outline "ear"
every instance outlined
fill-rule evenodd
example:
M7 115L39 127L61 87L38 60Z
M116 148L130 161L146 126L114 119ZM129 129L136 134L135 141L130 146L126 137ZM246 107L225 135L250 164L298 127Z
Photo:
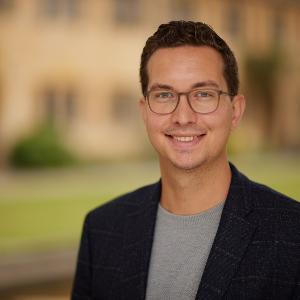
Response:
M243 116L246 106L246 101L244 96L242 95L236 95L232 100L232 117L231 126L231 130L234 130L239 124Z
M145 123L146 117L147 104L146 101L144 97L141 97L138 102L139 110L142 117Z

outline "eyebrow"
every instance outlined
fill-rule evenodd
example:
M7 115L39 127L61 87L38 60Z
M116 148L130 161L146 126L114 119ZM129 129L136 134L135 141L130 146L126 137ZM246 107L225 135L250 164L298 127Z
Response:
M191 88L192 89L204 87L211 87L220 88L218 84L214 81L212 80L208 80L206 81L198 82L192 85ZM175 90L175 88L171 86L166 84L154 83L149 90L158 89L164 89L171 90Z
M218 84L215 81L211 80L206 80L208 81L198 82L193 85L192 84L192 88L207 87L207 86L211 87L210 86L218 88L220 88Z

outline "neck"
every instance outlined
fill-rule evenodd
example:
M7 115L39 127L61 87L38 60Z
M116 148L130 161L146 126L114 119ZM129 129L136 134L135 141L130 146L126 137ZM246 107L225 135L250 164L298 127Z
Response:
M161 164L162 185L161 204L167 210L175 214L182 215L190 215L199 213L213 207L222 202L225 201L231 181L231 171L227 160L223 160L223 161L211 163L192 170L183 170L173 166L165 167Z

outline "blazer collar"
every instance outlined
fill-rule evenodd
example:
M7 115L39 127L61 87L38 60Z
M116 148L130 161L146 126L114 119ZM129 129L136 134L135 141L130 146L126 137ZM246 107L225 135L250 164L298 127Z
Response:
M244 255L248 245L251 241L257 225L250 223L247 219L252 210L251 206L251 202L249 198L251 194L250 187L250 181L231 164L230 164L232 175L231 183L228 194L221 217L220 222L202 277L197 294L196 299L217 300L222 298L226 291Z
M221 299L230 283L231 280L236 271L255 230L256 226L247 221L247 217L251 212L251 203L249 198L250 192L250 181L243 175L230 163L232 174L231 183L218 228L204 272L197 293L196 299L216 300ZM142 194L135 209L128 213L123 243L124 252L123 285L123 299L145 299L149 265L153 240L158 205L161 193L161 181L149 188L146 193Z
M123 299L145 299L148 274L149 265L151 254L156 218L157 211L161 193L161 183L160 181L147 189L147 194L143 193L138 201L138 208L127 215L127 219L123 244L124 254L123 263L124 261L123 284Z

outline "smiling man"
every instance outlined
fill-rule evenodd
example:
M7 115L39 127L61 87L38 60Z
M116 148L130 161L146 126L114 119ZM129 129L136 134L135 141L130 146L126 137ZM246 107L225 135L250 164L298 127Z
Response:
M228 46L208 25L198 22L175 21L162 25L147 41L141 57L140 76L143 96L138 103L151 142L158 154L162 178L158 183L144 187L120 197L89 213L85 221L73 289L72 299L145 299L149 300L174 299L300 299L300 205L295 201L265 186L252 182L228 162L226 147L231 132L238 126L245 109L245 99L238 91L239 82L236 59Z

